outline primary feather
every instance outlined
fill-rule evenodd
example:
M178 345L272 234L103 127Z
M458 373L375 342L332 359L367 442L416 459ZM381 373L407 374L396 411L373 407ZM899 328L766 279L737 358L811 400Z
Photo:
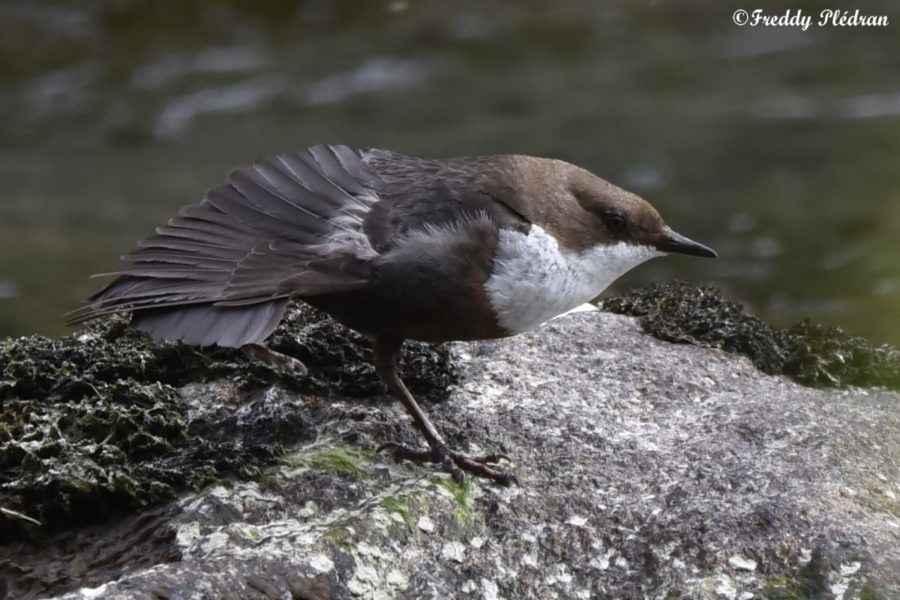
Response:
M155 337L195 344L235 347L264 340L279 322L289 295L313 296L358 288L367 284L369 256L357 255L351 245L336 253L328 241L343 234L360 234L364 215L378 197L372 187L378 177L365 163L363 154L343 146L316 146L300 152L281 155L232 172L227 183L210 190L201 202L184 208L136 250L122 258L128 264L108 274L118 277L88 299L87 305L69 315L72 324L113 313L132 311L134 325Z

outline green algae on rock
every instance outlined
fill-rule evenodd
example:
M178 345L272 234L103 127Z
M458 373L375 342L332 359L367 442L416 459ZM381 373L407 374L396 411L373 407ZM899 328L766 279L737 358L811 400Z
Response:
M198 436L184 406L179 400L176 386L198 376L207 360L185 348L152 345L140 336L115 332L116 324L96 326L86 333L57 340L35 337L4 341L0 350L0 363L5 382L0 417L0 506L9 511L0 520L0 537L8 541L22 535L42 535L60 529L98 522L169 499L185 489L196 488L222 476L242 470L253 471L253 454L268 440L254 439L236 455L229 455L212 436ZM208 373L225 372L222 365Z
M304 305L293 306L272 341L275 348L294 353L310 367L310 377L299 379L283 376L261 365L247 361L239 351L215 348L202 350L178 344L160 344L127 327L127 319L119 318L93 323L79 333L56 340L36 336L0 341L0 538L5 540L44 535L59 530L101 521L155 504L224 477L253 477L263 465L275 462L285 446L316 435L310 424L312 407L268 397L262 391L277 382L279 388L308 393L357 397L377 394L382 391L368 358L368 341ZM410 343L403 364L420 394L439 400L456 377L446 350ZM214 381L222 385L186 388L194 384Z
M802 384L816 387L877 386L900 389L900 351L887 345L876 346L862 338L849 335L837 327L818 325L805 321L785 329L775 328L748 312L738 303L727 298L713 286L695 286L682 282L671 282L637 289L603 301L602 308L610 312L636 316L645 331L663 340L717 348L748 356L757 368L769 374L783 374Z

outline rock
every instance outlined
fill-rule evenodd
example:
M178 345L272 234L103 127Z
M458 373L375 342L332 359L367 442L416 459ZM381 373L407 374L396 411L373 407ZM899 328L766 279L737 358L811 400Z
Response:
M735 569L749 571L755 571L757 567L756 561L736 554L728 559L728 564Z
M785 329L775 328L748 312L737 302L728 298L713 286L696 286L678 281L634 289L623 295L606 299L603 303L604 310L640 317L639 321L644 330L658 338L668 341L720 348L749 357L758 368L767 373L782 373L803 384L818 387L879 386L900 390L900 350L887 345L874 345L861 337L849 335L837 327L814 324L807 319Z
M557 319L536 332L500 341L447 345L459 377L444 400L438 394L422 405L452 444L472 453L500 450L512 457L520 485L508 488L470 479L463 488L426 467L394 462L372 450L385 440L417 442L409 420L393 402L294 389L281 380L270 381L252 397L271 400L242 407L239 387L216 380L178 385L178 397L191 411L244 410L249 424L255 411L275 411L277 406L303 406L305 436L280 446L274 463L250 477L231 477L130 518L36 545L25 539L1 549L0 568L10 597L119 598L237 597L242 598L603 598L900 597L900 395L881 389L815 389L757 370L749 359L719 350L662 341L647 335L633 317L591 311Z
M157 344L127 326L123 317L94 323L80 333L55 340L37 336L0 340L0 539L8 542L24 539L46 539L47 535L124 516L227 477L253 478L287 446L311 438L316 432L307 425L323 417L311 413L332 410L331 403L310 401L309 396L357 398L379 394L382 386L368 361L369 341L304 305L294 305L270 343L277 349L294 353L312 369L311 375L299 381L247 360L239 351L227 349L198 349L178 344ZM402 367L411 374L409 384L415 393L434 399L446 398L448 385L457 380L446 350L415 343L404 354Z

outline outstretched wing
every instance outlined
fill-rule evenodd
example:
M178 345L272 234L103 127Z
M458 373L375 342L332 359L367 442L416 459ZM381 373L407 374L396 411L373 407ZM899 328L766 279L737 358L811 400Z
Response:
M424 160L375 149L361 152L346 147L320 145L295 153L282 154L231 172L228 182L209 191L200 203L185 207L135 251L123 257L126 265L110 274L118 277L87 300L86 306L69 314L71 324L114 313L133 312L132 324L157 339L178 340L191 344L235 347L264 340L278 324L290 296L313 297L361 289L376 282L379 270L395 250L406 257L410 248L402 249L413 233L446 228L476 228L488 221L495 228L527 229L530 225L520 214L496 198L483 183L483 174L495 169L503 175L508 167L502 158ZM477 272L489 273L491 257L483 256Z
M321 146L299 152L280 155L232 172L227 183L210 190L200 203L188 206L152 236L140 243L140 248L122 258L128 264L110 274L118 277L87 300L87 305L70 314L70 322L77 323L103 315L130 311L134 313L133 324L156 338L205 345L237 346L265 339L278 323L289 295L313 296L364 287L371 275L370 261L375 255L362 232L362 219L378 199L374 191L379 179L358 152L344 146Z

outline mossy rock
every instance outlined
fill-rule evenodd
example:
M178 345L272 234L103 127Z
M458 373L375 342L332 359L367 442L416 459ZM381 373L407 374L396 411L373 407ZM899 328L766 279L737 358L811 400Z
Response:
M634 290L620 296L604 300L602 308L611 312L636 316L646 332L667 341L713 347L748 356L759 369L767 373L787 375L799 383L814 387L879 386L900 390L900 350L886 345L877 346L860 337L848 335L838 327L819 325L804 321L786 329L775 328L750 313L740 304L727 298L713 286L695 286L681 282L672 282Z
M314 395L363 397L385 393L369 361L369 341L307 306L291 306L284 322L271 340L272 347L292 354L307 364L311 376L300 379L282 375L265 366L248 361L239 351L227 349L200 349L177 344L158 344L128 327L125 317L92 323L79 333L56 340L36 336L0 341L0 539L44 536L59 530L99 522L159 503L224 477L253 477L283 454L285 447L316 434L312 416L304 407L274 411L253 404L264 402L262 391L273 385ZM427 399L440 400L457 377L447 351L422 344L407 344L401 365L414 391ZM198 418L179 390L187 384L220 380L247 410L240 418L233 410L212 411ZM217 403L214 394L199 401Z

